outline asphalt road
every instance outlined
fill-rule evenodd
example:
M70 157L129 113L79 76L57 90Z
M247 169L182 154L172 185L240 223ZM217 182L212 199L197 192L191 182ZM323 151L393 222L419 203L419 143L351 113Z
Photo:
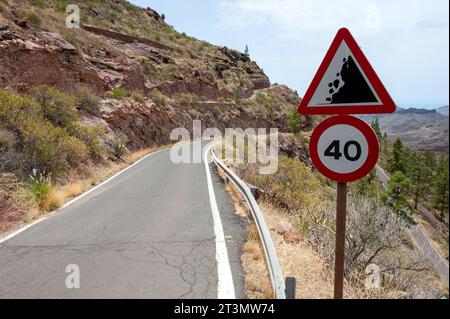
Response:
M170 151L166 150L150 156L66 208L10 239L0 244L0 298L218 298L218 275L215 228L207 183L207 175L204 163L190 164L173 164L170 159ZM212 182L223 228L230 269L232 273L232 286L237 298L244 297L244 282L240 259L241 246L244 239L242 221L234 213L234 209L220 179L211 170ZM72 272L66 273L66 267L72 264L79 266L80 288L66 288L66 279Z
M441 256L425 234L421 228L420 224L418 224L409 228L409 232L416 244L422 251L425 255L432 263L435 269L439 275L445 282L448 287L449 283L449 266L445 259ZM376 170L377 175L381 182L383 187L386 189L388 185L389 178L382 168L377 165Z

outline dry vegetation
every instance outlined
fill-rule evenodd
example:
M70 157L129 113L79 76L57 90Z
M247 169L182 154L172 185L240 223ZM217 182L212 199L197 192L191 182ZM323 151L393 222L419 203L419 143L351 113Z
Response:
M251 213L246 204L244 204L245 201L240 193L236 189L232 183L226 182L225 190L228 192L235 207L235 213L246 220L246 227L247 239L243 246L242 250L241 261L245 276L245 294L247 298L254 299L266 299L273 298L273 294L266 262L262 245L260 240L258 231L255 223L252 219ZM219 175L226 181L224 174L219 171Z
M335 205L333 199L334 189L320 182L311 169L296 159L280 157L279 170L276 174L266 176L258 175L255 167L247 164L239 167L240 175L263 191L263 199L260 204L273 238L282 267L285 276L294 276L298 279L297 298L332 298L333 277ZM437 298L448 290L437 276L418 250L413 244L406 231L407 225L382 203L373 199L352 194L349 199L346 244L346 277L345 294L346 298ZM367 289L365 285L367 267L374 264L379 267L383 285L377 289Z
M266 201L260 201L260 207L270 231L282 268L284 277L294 277L297 279L296 298L301 299L325 299L332 298L333 294L333 275L327 267L318 253L313 249L304 236L301 236L299 232L295 227L296 223L295 219L282 209L278 209ZM349 286L347 285L346 297L348 297Z

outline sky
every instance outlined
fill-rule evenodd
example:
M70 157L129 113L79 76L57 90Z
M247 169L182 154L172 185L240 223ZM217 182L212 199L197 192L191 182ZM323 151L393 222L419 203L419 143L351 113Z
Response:
M272 83L286 84L302 96L307 89L338 29L346 26L353 35L396 103L403 107L417 107L434 108L449 104L449 0L443 0L260 0L130 0L135 4L144 7L150 7L166 15L166 22L174 26L178 31L208 42L242 51L248 46L252 60L256 61L269 77Z

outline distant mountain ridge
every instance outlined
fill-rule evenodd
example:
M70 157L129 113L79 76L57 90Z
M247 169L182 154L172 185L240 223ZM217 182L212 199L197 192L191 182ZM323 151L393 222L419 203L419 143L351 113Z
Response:
M444 106L436 109L437 113L441 114L441 115L449 117L449 106Z
M449 151L449 107L446 106L435 109L405 108L399 108L394 114L383 114L361 115L360 117L370 123L377 118L380 124L381 130L387 133L388 139L393 140L400 138L406 144L413 149L421 151L431 150L448 153Z
M435 109L428 109L409 107L411 108L398 108L396 112L396 113L407 114L426 114L435 113L438 111Z

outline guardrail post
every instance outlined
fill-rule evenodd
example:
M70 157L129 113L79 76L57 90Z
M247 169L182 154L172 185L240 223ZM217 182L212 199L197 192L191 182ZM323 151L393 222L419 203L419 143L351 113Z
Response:
M285 285L286 287L285 291L286 295L286 299L295 299L296 297L296 278L294 277L287 277L285 281Z

